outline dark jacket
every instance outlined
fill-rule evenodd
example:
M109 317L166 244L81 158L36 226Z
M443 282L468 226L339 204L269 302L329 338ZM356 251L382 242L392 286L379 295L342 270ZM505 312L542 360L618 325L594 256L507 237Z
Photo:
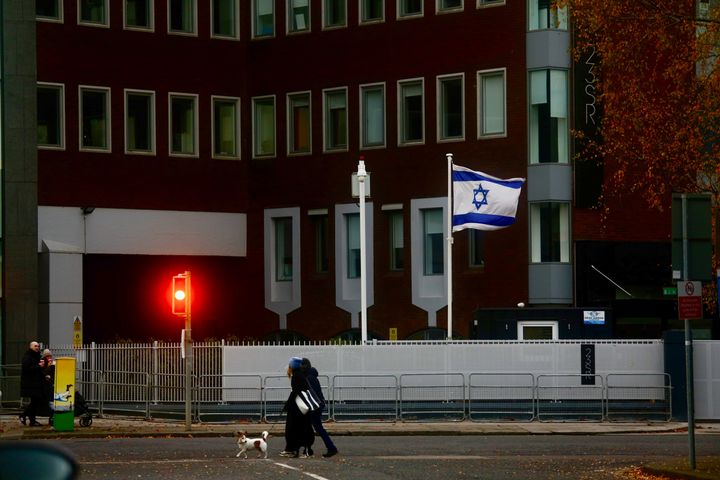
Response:
M318 379L318 372L316 368L312 367L306 373L307 382L312 389L317 395L321 401L321 406L324 407L326 403L325 399L323 395L322 389Z
M41 353L28 348L23 357L21 364L21 396L26 397L39 397L43 396L45 379L42 369L39 364L41 357Z
M314 433L310 417L309 415L303 415L295 403L295 397L302 391L308 389L308 384L304 373L297 369L293 371L291 378L291 392L285 405L285 410L287 413L285 430L286 450L293 451L298 451L300 447L311 447L314 441Z

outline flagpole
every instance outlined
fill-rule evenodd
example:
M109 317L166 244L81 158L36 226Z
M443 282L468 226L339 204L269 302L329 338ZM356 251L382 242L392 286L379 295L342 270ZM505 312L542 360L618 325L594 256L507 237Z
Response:
M452 231L452 217L453 213L452 206L452 169L453 153L446 153L447 160L448 176L447 218L447 253L446 251L447 260L447 339L452 341L452 246L453 242Z

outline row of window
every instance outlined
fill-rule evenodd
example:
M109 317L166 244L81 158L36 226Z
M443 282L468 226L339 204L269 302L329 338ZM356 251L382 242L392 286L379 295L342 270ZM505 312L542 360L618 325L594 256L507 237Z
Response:
M239 0L211 0L210 4L211 36L220 38L239 39ZM198 0L167 0L168 34L197 35ZM123 0L123 25L125 29L148 31L154 31L154 0ZM252 20L252 38L274 37L276 33L276 0L251 0ZM106 27L110 25L109 0L77 0L77 22L81 25ZM311 0L285 0L286 33L311 32ZM347 0L321 0L323 29L348 27ZM385 22L385 0L360 0L358 7L358 16L360 24ZM36 16L40 21L63 22L63 0L36 0ZM396 14L398 19L423 17L424 13L424 0L397 0ZM460 12L464 10L464 0L436 0L436 13ZM476 8L506 4L504 0L476 0Z
M529 163L566 163L569 157L568 76L565 70L539 70L529 72ZM105 87L79 86L79 149L111 152L110 89ZM125 89L124 94L125 154L156 154L156 94L152 91ZM477 71L477 139L507 136L506 92L506 69ZM465 73L436 76L436 141L441 142L465 141ZM397 81L397 146L423 145L426 141L425 128L426 110L424 77ZM169 155L198 156L198 94L168 93ZM359 144L361 149L385 148L388 144L387 125L386 83L359 85ZM211 130L213 158L240 159L240 98L212 96ZM64 121L64 88L62 84L38 83L38 146L45 148L65 148ZM348 87L322 89L322 152L348 152ZM286 93L286 150L288 155L312 155L312 91ZM251 98L252 158L274 158L277 154L277 95L266 95Z
M570 248L569 204L561 202L530 203L530 259L532 263L554 262L569 263ZM443 275L445 270L445 224L443 220L444 208L427 208L419 210L422 224L422 260L423 276ZM293 236L293 218L280 216L272 218L274 253L274 281L293 281L293 246L296 240ZM400 271L404 269L404 249L405 241L403 211L383 208L386 224L388 251L388 271ZM360 235L359 212L343 215L346 243L344 247L347 278L360 278ZM313 232L315 273L328 273L328 215L315 213L309 217L312 222ZM468 234L468 267L483 267L485 260L484 231L469 229Z

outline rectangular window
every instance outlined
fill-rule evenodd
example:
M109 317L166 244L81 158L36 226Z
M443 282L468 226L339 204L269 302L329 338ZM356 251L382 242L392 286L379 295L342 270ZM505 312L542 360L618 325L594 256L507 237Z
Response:
M559 9L554 0L528 0L528 28L532 31L537 30L550 29L567 30L568 26L568 16L567 5Z
M275 251L276 281L292 281L293 277L293 247L292 224L292 217L278 217L273 219L275 231Z
M361 100L360 107L361 123L360 121L361 135L361 148L381 147L385 145L385 89L384 84L376 84L374 85L366 85L360 86L360 92Z
M311 152L311 123L310 92L304 92L302 93L288 94L287 101L287 113L288 117L287 121L288 129L288 154L307 154Z
M195 0L168 0L168 24L169 32L173 33L188 34L195 34L196 30L196 5Z
M518 336L518 340L558 340L558 321L552 321L540 322L536 321L521 321L517 323Z
M326 151L337 150L347 150L347 90L343 87L342 89L324 90L324 118L325 134L324 138Z
M438 0L437 7L437 12L455 11L463 9L463 0Z
M58 0L36 0L36 16L38 20L55 21L63 21L62 8L62 2Z
M398 99L399 144L403 145L405 144L422 143L424 139L424 117L423 94L423 79L417 80L398 82L398 89L399 92Z
M568 203L558 203L549 202L530 204L531 238L531 261L535 263L546 262L569 262L570 250L569 207Z
M415 16L423 16L423 0L398 0L397 14L398 18L412 17Z
M155 113L154 108L155 97L153 92L125 90L125 149L126 153L154 153L155 147L154 141L155 123Z
M98 26L108 26L108 7L107 0L78 0L78 23L82 24Z
M95 150L110 151L110 90L106 88L86 87L79 87L80 95L80 132L81 136L80 145L81 150Z
M389 257L390 261L389 268L394 271L403 270L404 266L404 235L403 216L401 211L388 212L389 245L390 245Z
M310 11L309 0L287 0L287 26L288 32L302 32L310 30Z
M60 148L64 148L64 86L57 84L38 84L37 89L37 142L39 147Z
M347 278L360 278L360 230L359 213L345 215L346 226L347 230Z
M455 140L464 139L464 74L438 77L437 83L438 121L438 141Z
M153 5L151 0L125 0L124 5L124 24L125 28L132 29L153 30Z
M421 209L423 221L423 229L424 275L442 275L444 271L443 228L443 212L441 208Z
M213 156L217 158L240 158L239 147L240 133L239 110L240 101L238 98L218 97L212 97L213 119L212 127L213 133Z
M500 70L478 72L478 110L479 114L478 127L478 137L503 136L506 134L506 108L505 85L505 69Z
M530 102L529 123L530 163L568 163L569 136L568 117L568 87L567 72L562 70L540 70L530 72Z
M239 24L238 5L237 0L212 0L212 36L218 38L226 38L235 39L239 38Z
M474 229L468 229L468 237L469 251L468 262L470 267L480 267L484 266L485 240L485 231Z
M170 118L170 154L177 155L197 155L197 117L198 113L197 104L197 95L188 95L170 94L169 116Z
M346 4L346 0L323 0L323 28L334 28L346 26L347 21Z
M315 215L310 218L312 218L314 233L315 244L314 248L315 252L315 273L328 273L328 215Z
M274 36L274 0L252 0L253 12L253 38L271 37Z
M377 22L384 20L384 0L361 0L360 5L361 12L360 13L360 23Z
M254 157L269 157L275 155L275 96L253 98L253 151Z

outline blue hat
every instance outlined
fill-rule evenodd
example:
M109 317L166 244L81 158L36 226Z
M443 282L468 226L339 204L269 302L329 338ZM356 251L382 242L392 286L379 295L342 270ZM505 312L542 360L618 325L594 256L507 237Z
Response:
M302 362L302 358L298 357L292 357L289 362L289 367L294 370L300 368Z

